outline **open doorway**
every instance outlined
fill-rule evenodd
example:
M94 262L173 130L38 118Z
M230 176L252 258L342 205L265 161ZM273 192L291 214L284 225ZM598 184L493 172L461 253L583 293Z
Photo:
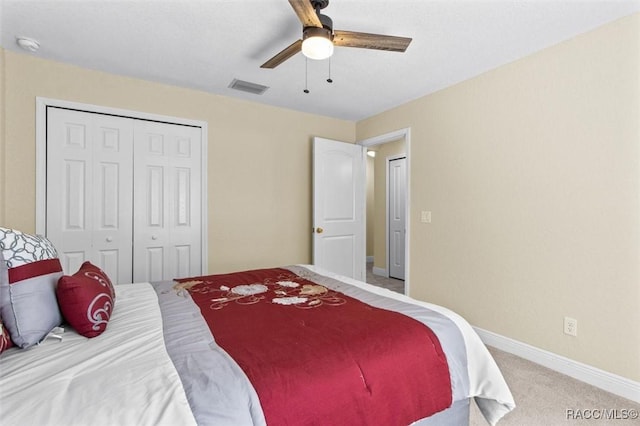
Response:
M359 142L368 150L367 162L366 241L367 269L366 280L369 283L408 295L409 276L408 235L409 237L407 215L409 203L408 178L410 132L408 128Z

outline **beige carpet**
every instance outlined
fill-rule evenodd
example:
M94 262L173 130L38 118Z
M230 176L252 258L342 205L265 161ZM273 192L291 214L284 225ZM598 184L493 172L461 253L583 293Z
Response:
M497 426L535 426L580 425L599 426L604 425L635 426L640 425L640 418L624 419L640 412L640 405L624 398L609 393L516 356L490 347L489 348L509 385L517 405L516 409L507 415L499 422ZM470 426L488 425L473 402L472 404ZM615 416L611 419L586 417L603 417L606 415Z

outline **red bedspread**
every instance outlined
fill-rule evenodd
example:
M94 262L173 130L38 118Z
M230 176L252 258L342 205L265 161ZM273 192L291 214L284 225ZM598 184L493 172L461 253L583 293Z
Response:
M218 344L230 354L247 375L258 394L268 425L348 424L389 425L405 425L449 407L452 399L449 369L438 339L428 327L407 316L374 307L306 280L285 269L266 269L180 280L178 285L188 290L199 307Z

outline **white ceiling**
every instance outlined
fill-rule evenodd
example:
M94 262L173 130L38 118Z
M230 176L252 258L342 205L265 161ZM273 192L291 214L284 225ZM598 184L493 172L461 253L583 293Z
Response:
M216 93L296 110L356 121L457 83L624 16L640 11L640 0L554 0L437 1L387 0L332 0L323 12L332 18L336 29L412 37L413 41L405 53L337 47L330 62L333 85L326 82L329 70L329 60L308 62L308 94L303 93L305 82L305 60L301 53L274 69L261 69L260 65L301 36L300 24L288 0L0 0L0 43L6 49L88 68ZM228 87L234 77L271 87L261 96L232 90ZM39 40L40 48L36 53L26 53L16 45L16 35Z

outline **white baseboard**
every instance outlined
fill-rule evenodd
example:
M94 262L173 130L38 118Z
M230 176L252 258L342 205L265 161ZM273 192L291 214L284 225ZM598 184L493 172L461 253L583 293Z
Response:
M515 355L594 386L614 394L631 400L640 403L640 383L570 359L532 346L480 328L473 327L485 344Z
M388 277L388 275L386 269L377 267L374 266L372 269L372 273L375 275L386 277Z

